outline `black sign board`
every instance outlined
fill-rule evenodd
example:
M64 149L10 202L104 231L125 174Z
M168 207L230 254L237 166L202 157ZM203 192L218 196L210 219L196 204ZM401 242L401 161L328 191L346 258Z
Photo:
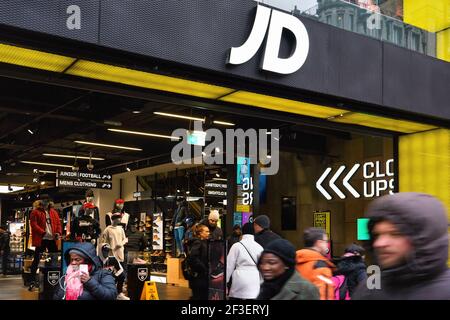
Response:
M108 174L99 174L87 172L62 171L58 171L57 176L57 178L72 179L76 179L76 180L80 179L85 180L93 180L108 181L112 181L112 175Z
M112 189L112 183L110 182L89 181L83 180L75 180L63 179L57 178L56 183L57 187L68 187L81 188L102 189Z

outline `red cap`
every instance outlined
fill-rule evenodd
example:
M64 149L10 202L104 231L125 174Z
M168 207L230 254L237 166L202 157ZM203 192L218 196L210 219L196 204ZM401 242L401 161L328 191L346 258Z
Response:
M124 202L124 200L122 199L118 199L114 202L117 204L123 204Z
M87 209L86 208L92 209L95 208L95 205L89 202L85 203L84 202L83 208Z

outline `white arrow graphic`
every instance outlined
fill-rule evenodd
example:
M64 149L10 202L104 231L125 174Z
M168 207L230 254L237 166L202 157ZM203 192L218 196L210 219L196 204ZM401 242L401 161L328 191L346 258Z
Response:
M332 198L330 194L321 186L322 183L328 175L331 172L332 168L327 168L320 178L318 179L316 183L316 187L323 195L327 200L331 200Z
M336 186L334 183L340 175L345 169L345 166L340 166L338 170L330 180L329 183L329 185L333 190L341 199L345 199L346 197Z
M352 176L353 176L360 166L360 164L355 164L352 168L343 179L343 183L344 187L346 187L355 198L360 198L360 194L350 185L348 181L349 181Z

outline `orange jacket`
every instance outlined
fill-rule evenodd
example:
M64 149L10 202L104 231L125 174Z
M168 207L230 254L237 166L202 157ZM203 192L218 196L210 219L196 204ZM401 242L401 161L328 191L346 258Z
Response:
M334 300L334 287L331 278L333 274L334 264L332 263L325 257L317 251L310 249L303 249L296 252L296 270L305 278L314 284L319 290L321 300Z

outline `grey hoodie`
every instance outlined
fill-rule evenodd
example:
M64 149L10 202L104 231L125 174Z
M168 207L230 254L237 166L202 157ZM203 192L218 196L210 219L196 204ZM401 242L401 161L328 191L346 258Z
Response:
M381 289L368 289L366 283L361 283L352 299L385 299L418 300L433 299L437 300L450 299L450 271L447 266L448 252L448 222L446 210L440 201L430 195L415 193L398 193L391 195L384 196L372 202L367 211L366 217L370 218L369 225L369 230L372 239L372 231L375 224L381 221L386 220L395 224L403 234L407 235L411 239L413 246L413 253L405 264L394 268L382 270L381 275ZM372 243L370 243L370 251L373 251Z

